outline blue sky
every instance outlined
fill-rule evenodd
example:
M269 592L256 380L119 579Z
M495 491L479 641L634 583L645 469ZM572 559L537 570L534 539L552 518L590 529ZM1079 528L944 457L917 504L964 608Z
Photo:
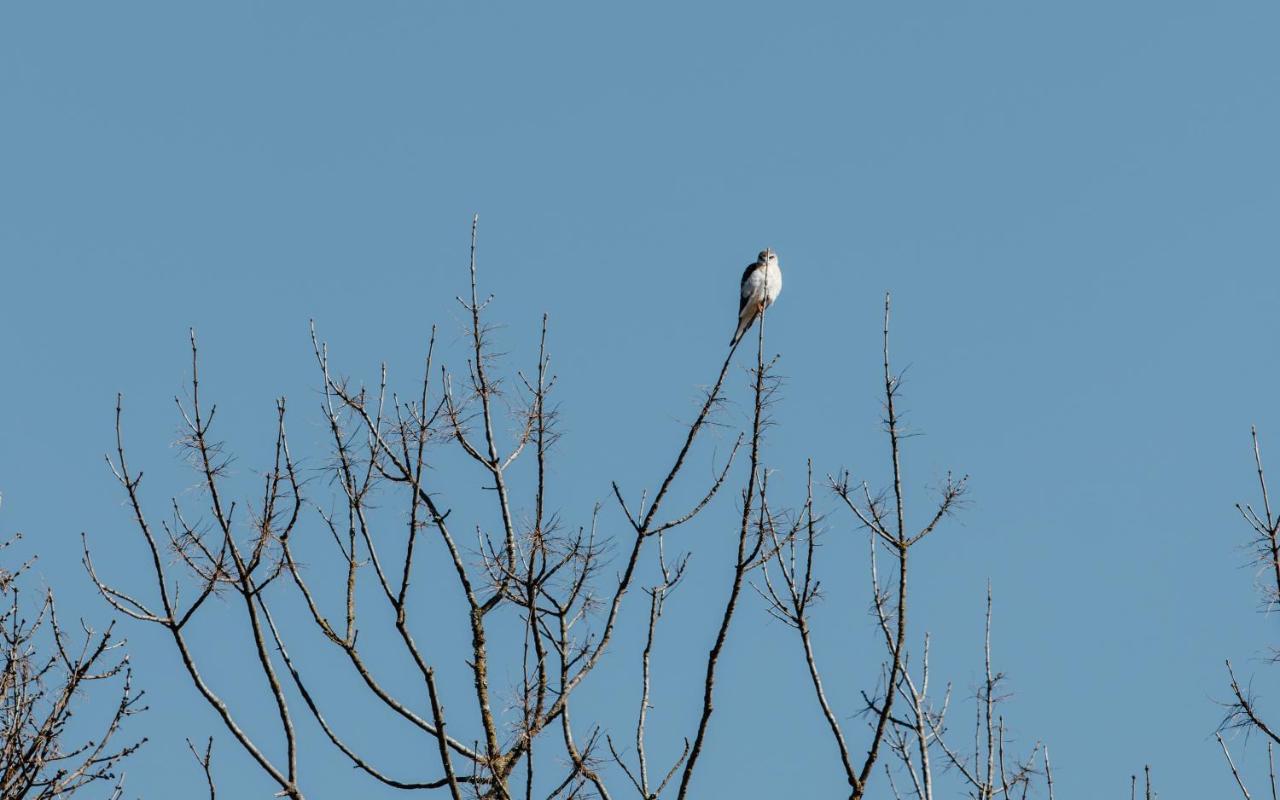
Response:
M1280 459L1274 312L1280 292L1275 221L1280 208L1278 11L1272 3L870 4L372 4L8 4L0 12L0 358L0 532L21 531L67 613L109 619L77 562L82 530L118 583L144 586L137 538L101 455L111 446L113 396L123 391L133 460L146 469L154 513L195 482L173 448L190 325L201 335L206 381L247 488L265 453L275 396L290 397L296 446L320 460L324 438L306 326L313 317L345 373L371 381L385 359L399 387L410 387L433 323L448 361L462 368L461 315L470 215L481 214L480 270L513 365L533 365L539 316L547 311L565 424L552 501L566 518L583 522L614 478L634 492L653 484L731 332L741 267L766 244L780 252L787 283L768 330L786 380L765 454L781 490L797 498L807 457L821 475L845 467L877 484L885 479L876 381L882 292L895 295L895 358L907 369L908 481L919 491L955 468L972 476L971 504L919 554L912 635L933 632L934 670L966 694L978 675L984 585L996 594L995 656L1017 693L1007 711L1021 740L1049 742L1061 796L1123 795L1131 773L1149 762L1165 797L1226 796L1230 778L1212 739L1229 656L1267 699L1280 676L1258 660L1278 623L1258 610L1234 501L1252 498L1249 424ZM841 778L790 636L750 597L734 630L701 779L721 796L834 796ZM159 631L125 625L152 709L140 725L153 739L129 767L130 795L181 796L199 777L181 739L219 732ZM705 651L723 593L722 552L735 512L727 495L676 546L695 552L690 582L672 600L654 735L676 741L693 729L697 687L680 654ZM831 599L819 612L820 646L845 715L875 672L861 534L828 495ZM604 666L623 678L585 688L601 722L623 727L632 712L632 646ZM267 787L223 736L218 771L228 796L265 796ZM699 478L746 421L747 377L735 371L725 430L704 442ZM413 760L398 731L356 706L341 708L370 746ZM240 702L253 702L235 651L209 647L209 672ZM359 786L350 770L325 754L304 764L311 787ZM447 706L467 707L461 668L445 666ZM445 481L465 493L481 480L457 462ZM1252 741L1242 758L1255 769L1263 749Z

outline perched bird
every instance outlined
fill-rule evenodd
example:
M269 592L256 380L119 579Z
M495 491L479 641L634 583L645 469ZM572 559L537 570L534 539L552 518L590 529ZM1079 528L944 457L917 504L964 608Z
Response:
M759 253L757 260L748 266L742 275L738 325L730 344L735 345L762 311L776 300L782 288L782 277L776 253L769 248Z

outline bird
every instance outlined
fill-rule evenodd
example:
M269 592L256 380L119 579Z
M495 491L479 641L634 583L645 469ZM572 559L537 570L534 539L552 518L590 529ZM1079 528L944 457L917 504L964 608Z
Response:
M738 324L730 345L736 345L740 339L764 309L775 301L779 295L782 287L782 278L777 255L772 249L767 248L758 254L757 260L747 266L742 276Z

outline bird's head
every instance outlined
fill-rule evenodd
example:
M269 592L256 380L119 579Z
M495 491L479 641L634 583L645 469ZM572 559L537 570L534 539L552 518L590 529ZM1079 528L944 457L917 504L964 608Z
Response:
M758 262L762 264L777 263L777 254L770 248L766 248L765 250L760 252L758 256Z

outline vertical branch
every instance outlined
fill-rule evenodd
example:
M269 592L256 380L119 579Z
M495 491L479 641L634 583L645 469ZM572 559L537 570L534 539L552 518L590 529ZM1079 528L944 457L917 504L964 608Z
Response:
M470 302L468 306L472 320L471 332L474 360L472 372L473 388L480 399L481 404L487 459L482 459L493 474L504 530L508 570L515 572L515 527L511 512L504 472L505 465L499 455L494 426L491 399L498 389L489 379L485 366L489 356L485 351L484 331L480 313L489 302L488 298L482 305L478 298L477 269L477 249L478 213L473 218L470 251Z
M991 666L991 649L990 645L991 619L991 594L990 581L988 583L986 614L984 630L984 652L985 682L983 692L983 707L986 737L986 760L985 785L989 797L993 789L994 753L993 728L992 722L995 684Z
M1272 800L1278 800L1277 791L1276 774L1273 749L1272 743L1268 742L1268 767L1269 783L1271 791Z
M509 765L502 755L497 722L492 710L489 682L489 659L484 617L503 600L509 583L517 573L516 557L517 551L516 532L505 474L507 468L523 446L525 438L506 459L500 457L493 419L492 399L497 390L486 369L485 327L480 314L489 301L479 302L476 253L477 249L478 214L473 217L470 251L470 303L461 301L471 316L471 339L473 360L469 366L473 393L480 399L485 450L483 454L470 443L465 432L460 410L456 407L449 392L445 394L446 410L453 426L454 436L465 452L486 469L492 478L503 529L504 554L500 558L505 562L499 571L502 576L491 598L471 610L472 646L471 664L475 693L485 739L486 756L491 768L505 780Z
M896 524L895 535L890 541L898 559L898 584L894 638L890 652L890 662L884 702L876 721L872 740L866 755L857 785L851 795L851 800L858 800L865 796L866 786L879 754L879 749L891 717L893 703L903 663L907 624L908 592L908 552L911 543L906 533L902 483L899 424L894 402L900 381L891 372L889 352L890 295L886 293L883 326L883 370L885 394L886 426L890 441Z
M1268 585L1264 591L1265 606L1269 609L1280 603L1280 519L1274 514L1270 503L1268 486L1256 427L1251 426L1251 440L1254 462L1262 505L1262 515L1258 514L1250 504L1237 503L1236 508L1254 532L1253 544L1255 563L1269 575ZM1268 741L1269 778L1274 797L1274 769L1271 759L1271 743L1280 742L1280 734L1262 717L1253 694L1241 687L1228 660L1226 664L1232 699L1225 703L1227 712L1218 729L1218 739L1242 793L1248 795L1220 733L1228 729L1240 729L1257 731L1265 736Z
M216 787L212 773L212 754L213 738L210 736L203 754L199 752L188 738L186 743L193 756L201 768L207 787L209 800L216 800Z
M1269 492L1262 460L1256 426L1251 426L1251 437L1255 464L1264 514L1260 519L1250 506L1238 507L1259 535L1259 560L1265 560L1270 570L1273 582L1270 603L1280 602L1280 520L1273 515L1269 500Z
M657 624L662 615L667 598L681 580L689 557L682 558L673 570L668 568L664 556L663 538L659 533L658 544L659 564L662 582L649 590L651 603L645 645L642 655L642 690L636 730L636 748L639 766L640 794L646 798L651 796L645 740L646 725L650 706L651 660ZM688 745L686 740L686 755Z
M628 778L642 800L649 800L660 795L689 754L689 740L685 740L683 752L655 787L650 779L649 762L646 741L648 713L652 706L650 702L651 682L651 662L658 623L664 612L666 602L681 580L688 561L688 555L682 556L672 568L666 561L663 535L658 533L658 566L662 581L644 590L651 596L644 650L641 655L641 694L637 716L634 744L637 760L637 769L633 772L612 742L612 738L606 735L605 739L614 760Z
M818 531L813 505L812 460L807 463L806 495L804 505L795 525L785 538L772 537L773 557L786 592L782 593L775 588L767 560L762 570L763 591L756 589L765 599L773 616L797 631L813 692L836 746L850 789L856 789L860 786L843 730L827 698L813 643L809 609L821 596L820 581L815 578L814 569ZM802 560L798 563L796 540L802 530L805 538Z
M462 800L458 777L455 772L451 755L449 751L450 741L446 731L446 725L443 708L440 702L434 676L434 670L428 669L425 676L432 713L435 724L438 753L446 776L446 782L453 800Z
M992 596L988 585L983 644L984 660L984 680L975 693L974 749L971 755L962 756L948 742L945 736L944 720L949 694L938 711L931 709L927 699L928 671L928 643L926 638L924 665L920 687L916 685L909 671L904 668L900 692L909 704L914 718L900 721L895 714L893 725L916 731L925 778L929 780L928 751L930 744L937 744L949 767L954 769L968 786L970 796L983 800L1012 797L1018 787L1025 797L1037 772L1035 765L1041 746L1038 742L1026 757L1014 760L1008 757L1009 739L1003 714L996 714L995 706L1003 701L996 691L1006 676L994 670L991 656ZM1045 747L1043 772L1050 799L1054 791L1048 752ZM900 743L893 747L900 760L908 761ZM927 798L932 790L927 790L919 795Z
M754 387L753 418L750 442L748 481L742 493L743 506L738 533L737 551L733 581L714 643L707 657L702 711L699 723L682 776L677 797L683 800L687 795L694 770L702 748L714 707L713 699L717 668L737 606L739 596L752 556L748 551L748 538L754 501L759 490L762 518L764 513L763 489L760 485L760 450L766 402L765 382L766 365L763 359L765 335L765 308L763 303L758 316L759 325ZM763 521L760 536L764 536Z
M960 501L966 491L967 476L955 481L949 473L932 519L913 533L907 529L901 445L904 434L896 403L901 379L892 372L890 350L891 297L886 293L882 331L882 370L885 416L883 422L888 437L893 509L887 509L885 499L872 496L864 481L860 498L854 497L847 472L830 480L833 489L870 535L873 608L887 654L884 670L883 696L862 695L873 718L871 739L858 771L850 774L851 800L859 800L866 796L868 782L886 740L915 778L906 736L900 730L890 736L890 728L905 722L894 714L894 702L900 693L910 704L916 721L906 727L913 729L921 755L927 759L929 741L940 736L941 718L934 719L922 693L916 690L906 669L909 592L908 570L910 549L930 535ZM882 591L875 558L879 546L889 550L897 560L896 592ZM923 793L928 776L927 768L916 793ZM990 783L974 776L970 782L976 786ZM953 764L961 760L951 757Z
M944 699L942 711L934 713L928 706L930 636L926 633L922 650L921 669L921 681L918 691L908 671L904 670L904 683L911 706L913 717L913 732L915 736L923 785L922 800L933 800L933 783L930 750L931 740L937 737L931 731L936 719L936 726L941 726L947 703Z

